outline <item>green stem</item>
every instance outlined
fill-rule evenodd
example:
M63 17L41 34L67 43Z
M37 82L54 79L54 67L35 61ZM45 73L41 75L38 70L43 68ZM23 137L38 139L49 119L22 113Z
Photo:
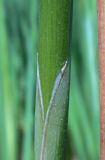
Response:
M70 54L69 46L70 48L69 39L72 38L68 36L70 32L70 21L71 7L71 1L67 0L55 0L51 1L47 0L40 0L39 23L39 39L38 48L37 71L37 82L36 99L35 122L35 160L63 160L65 156L65 144L68 114L69 98L70 66Z
M39 46L38 53L39 65L39 69L41 81L42 90L43 96L44 106L45 112L47 111L47 107L50 99L54 83L55 80L61 69L67 60L69 56L68 49L69 51L69 41L68 37L69 33L69 21L70 5L70 1L68 0L55 0L51 1L47 0L40 0L40 4L39 23Z

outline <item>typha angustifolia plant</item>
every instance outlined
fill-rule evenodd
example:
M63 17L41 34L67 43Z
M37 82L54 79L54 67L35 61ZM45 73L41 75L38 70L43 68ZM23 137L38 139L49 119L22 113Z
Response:
M72 0L55 0L51 1L47 0L39 0L39 31L37 59L37 74L36 95L35 118L35 160L58 160L65 159L65 152L67 135L66 134L68 114L69 99L70 77L70 52L71 35L70 33L71 29L72 5Z

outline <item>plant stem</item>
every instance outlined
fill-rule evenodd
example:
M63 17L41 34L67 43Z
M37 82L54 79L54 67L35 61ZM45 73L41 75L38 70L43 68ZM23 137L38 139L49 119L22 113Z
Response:
M36 99L35 122L35 160L63 160L65 156L65 152L64 150L65 146L66 134L67 120L68 114L69 98L70 66L70 49L69 51L70 46L69 42L70 36L69 38L70 26L71 21L70 19L72 12L72 1L66 0L55 0L51 1L47 0L40 0L39 19L39 39L38 48L37 71L37 82Z
M100 75L100 95L101 111L101 160L104 160L105 158L105 1L103 0L98 0L98 4L99 20L99 59Z
M50 99L55 79L63 66L67 60L69 56L69 41L68 37L69 33L69 21L70 5L70 1L68 0L54 0L50 2L49 0L40 0L40 4L39 23L39 47L38 52L39 68L43 97L45 113L47 111L47 107Z

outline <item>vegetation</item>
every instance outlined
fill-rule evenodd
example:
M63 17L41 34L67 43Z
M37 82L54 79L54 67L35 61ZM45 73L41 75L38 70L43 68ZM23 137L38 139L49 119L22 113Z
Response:
M69 4L69 0L52 0L54 1L42 0L39 1L35 0L0 0L0 80L0 159L3 160L50 160L58 160L65 159L67 154L67 160L99 160L100 147L99 136L100 131L99 128L99 106L98 83L98 72L97 27L97 17L96 0L73 1L73 14L71 14L71 5ZM73 20L72 39L72 46L71 43L71 16ZM71 62L71 75L70 72L70 60ZM68 103L69 107L69 117L68 114ZM68 128L68 135L66 131L67 126ZM67 118L68 119L68 127L67 125ZM69 95L69 89L70 91L70 98Z
M65 142L67 122L69 101L69 74L70 63L69 54L70 56L69 49L69 22L70 16L68 16L72 13L70 10L70 2L67 0L62 0L61 2L58 0L51 1L45 0L40 0L39 25L39 38L37 70L37 89L36 94L37 94L36 98L35 121L35 159L46 160L51 160L55 159L57 160L61 159L65 156L64 151L65 146L64 144Z

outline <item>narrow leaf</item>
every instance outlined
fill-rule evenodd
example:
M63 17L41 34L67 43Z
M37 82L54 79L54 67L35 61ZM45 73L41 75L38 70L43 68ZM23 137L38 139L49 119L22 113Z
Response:
M57 78L52 95L52 97L49 104L46 116L43 133L42 146L40 156L40 160L59 160L64 159L65 155L64 148L65 148L66 136L66 127L68 127L64 124L67 124L68 111L69 93L69 65L66 64L65 68L64 69L62 73L62 70L60 74Z

